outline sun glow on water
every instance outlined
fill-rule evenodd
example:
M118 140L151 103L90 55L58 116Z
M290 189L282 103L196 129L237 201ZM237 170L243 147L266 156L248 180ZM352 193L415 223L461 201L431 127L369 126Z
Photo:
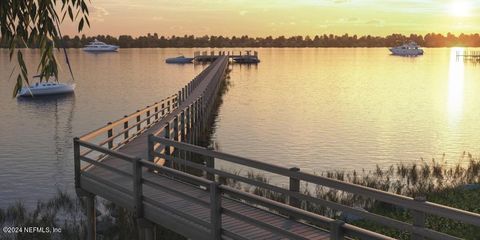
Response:
M465 71L464 62L456 58L456 53L465 51L463 48L452 48L451 51L449 70L448 91L448 112L450 116L450 119L455 120L459 118L461 114L463 109L464 91Z

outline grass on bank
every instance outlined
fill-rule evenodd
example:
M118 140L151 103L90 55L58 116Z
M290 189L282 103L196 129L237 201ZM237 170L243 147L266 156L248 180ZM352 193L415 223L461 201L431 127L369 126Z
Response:
M0 239L5 240L82 240L86 239L86 214L83 202L78 198L67 194L59 190L57 195L48 201L40 202L32 209L27 209L20 201L13 204L5 209L0 208L0 227L20 226L48 227L61 228L61 233L25 233L25 232L14 234L0 231ZM97 239L114 240L128 240L137 239L138 235L136 219L132 213L110 202L97 197ZM178 234L160 226L156 226L156 231L157 239L186 239Z
M420 196L425 196L428 201L480 214L480 159L474 157L470 154L464 153L460 162L467 160L468 164L464 165L458 164L452 167L447 166L444 157L439 161L433 159L429 162L422 159L421 163L401 164L396 164L384 169L377 166L374 171L330 171L319 174L326 177L411 197ZM411 223L412 219L411 212L401 207L385 203L361 196L321 186L311 186L304 184L301 189L304 194L364 210L391 218ZM358 226L399 239L410 239L410 234L392 229L356 216L305 201L301 201L301 207L305 210L332 218L339 219ZM436 216L427 215L426 227L461 238L476 240L480 239L480 228L470 225ZM250 186L227 179L222 179L224 183L246 190L252 193L285 203L287 202L287 196L262 188ZM268 183L269 179L265 175L246 172L247 177L260 181ZM234 174L241 174L237 170Z
M418 164L397 164L385 169L378 167L373 171L354 171L348 172L342 171L326 172L320 175L382 190L410 196L424 195L429 201L473 212L480 213L480 160L473 157L469 154L465 154L463 158L467 158L469 163L465 166L459 165L448 167L440 161L433 160L429 162L424 161ZM34 209L28 210L22 203L16 203L4 209L0 209L0 227L7 226L22 226L59 227L63 231L58 234L6 234L0 231L0 239L41 239L85 239L86 226L85 221L86 217L82 201L77 198L59 191L56 197L44 202L39 202ZM350 206L364 209L371 212L411 223L411 213L404 209L367 198L319 186L302 185L302 191L306 194ZM135 218L133 214L103 199L98 205L101 213L97 218L97 229L98 239L136 239L138 235ZM332 218L343 219L352 224L362 227L400 239L410 239L409 234L391 229L353 216L349 216L339 211L303 201L302 208ZM467 239L479 239L480 228L434 216L427 216L427 227L455 236ZM278 201L286 203L288 198L282 194L277 193L260 188L245 185L230 179L219 179L223 183ZM176 233L157 225L157 239L186 239ZM268 177L248 171L246 175L259 181L269 182ZM232 171L240 176L241 171Z

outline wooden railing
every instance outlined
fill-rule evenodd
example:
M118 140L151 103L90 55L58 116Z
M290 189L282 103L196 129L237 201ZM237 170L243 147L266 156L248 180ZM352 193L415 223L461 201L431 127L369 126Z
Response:
M75 182L80 188L81 176L85 176L128 196L121 205L135 211L136 218L144 218L144 205L148 204L168 208L168 206L163 206L161 202L151 199L144 195L143 187L147 186L164 191L170 192L176 196L183 198L210 209L210 222L195 218L190 218L183 212L170 209L180 216L187 217L191 221L210 230L210 236L197 237L207 239L221 239L222 235L236 238L232 233L222 228L222 215L241 220L268 229L276 233L287 237L292 236L290 232L269 225L257 219L244 216L222 206L222 197L245 203L252 203L281 213L299 220L305 220L330 231L331 239L343 239L345 235L365 239L393 239L386 236L339 221L319 215L285 204L281 203L227 186L214 181L199 177L170 168L161 166L148 161L92 144L77 138L74 140L75 162ZM181 189L166 188L149 179L144 177L146 172L154 172L161 177L175 178L190 184L195 184L199 189L210 192L209 201L184 194ZM113 182L105 181L101 177L90 173L84 169L80 168L81 162L85 162L94 166L102 168L132 180L133 184L131 189ZM80 151L85 148L133 164L129 171L114 168L99 161L80 155Z
M112 122L107 123L106 125L88 133L80 137L79 139L99 146L104 146L110 149L115 150L124 146L132 140L159 122L179 107L190 95L211 71L215 65L211 64L192 80L183 87L175 94L162 100L128 115L126 115L122 118ZM80 155L85 156L94 153L90 150L81 152ZM105 157L104 153L99 155L94 156L90 156L95 159L99 159Z
M287 168L220 152L209 150L205 148L171 140L176 137L166 135L163 137L149 136L150 156L166 159L170 167L174 164L187 167L195 168L204 172L206 177L210 180L216 180L216 176L230 179L264 189L283 194L289 198L289 203L292 207L299 208L301 201L316 204L346 213L352 214L382 225L398 230L411 233L413 239L460 239L425 227L427 214L434 215L480 227L480 214L470 212L429 202L424 198L412 198L383 191L302 172L297 168ZM305 182L363 196L404 208L411 211L412 217L412 224L348 206L307 195L300 192L300 182ZM258 171L287 177L290 183L289 189L276 186L265 182L234 174L215 168L217 161L223 161ZM188 152L203 156L208 159L205 165L186 160L179 157L179 152ZM258 197L253 198L246 194L242 199L248 199L257 204L264 202L272 203L267 207L283 212L282 205L274 205L271 201ZM244 193L229 189L228 193L242 197ZM169 151L152 151L154 145L161 145L160 149L165 148ZM313 220L310 215L306 216L295 216L307 221ZM342 229L346 235L350 234L354 230Z
M165 134L167 128L172 135L181 137L177 140L183 141L182 137L189 135L195 135L191 138L196 138L195 134L199 134L198 131L207 127L206 125L212 116L212 113L222 80L226 78L228 66L228 58L222 58L210 65L212 71L208 71L208 78L211 79L205 87L203 91L199 94L186 105L182 106L179 110L176 115L171 115L170 120L166 122L164 126L154 133L154 135Z
M79 138L82 140L101 146L106 146L110 149L118 149L127 143L150 127L155 124L165 116L178 107L178 95L173 95L169 97L137 111L113 122L110 122L106 125L87 134ZM87 154L86 152L81 155Z

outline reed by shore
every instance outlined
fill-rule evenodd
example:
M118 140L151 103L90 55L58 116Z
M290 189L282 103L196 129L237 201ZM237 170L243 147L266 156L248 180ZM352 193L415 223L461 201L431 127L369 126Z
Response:
M408 164L396 164L386 168L378 167L371 171L338 171L319 173L323 176L408 196L425 196L429 201L473 212L480 213L478 205L480 198L480 159L474 157L466 152L462 157L468 159L468 164L451 166L445 164L445 159L426 161ZM34 209L27 209L20 201L4 209L0 209L0 226L23 226L56 227L61 228L63 232L56 234L39 233L33 234L22 233L14 234L0 233L0 239L85 239L85 214L82 201L59 190L58 195L47 201L39 202ZM137 236L135 219L132 213L105 200L100 199L97 203L97 232L102 239L133 239ZM303 185L302 190L305 194L359 208L396 219L407 221L411 219L409 211L370 199L324 187ZM409 234L402 232L396 231L363 219L308 202L301 203L303 209L333 218L342 219L350 223L400 239L410 239ZM433 216L427 216L427 225L431 228L456 236L467 239L476 239L479 228ZM228 179L218 179L224 184L244 189L252 193L282 202L287 202L286 196L257 187L248 186ZM157 239L184 239L181 235L157 226ZM267 176L252 172L245 172L246 176L265 182L271 181ZM243 175L242 171L232 170L236 174Z

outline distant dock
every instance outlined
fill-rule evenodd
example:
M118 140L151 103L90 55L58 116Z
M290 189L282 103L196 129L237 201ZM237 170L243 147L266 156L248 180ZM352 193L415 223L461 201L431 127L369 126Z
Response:
M458 51L457 50L456 55L457 60L464 59L462 60L476 61L480 62L480 51Z
M256 51L247 50L245 51L198 51L194 52L194 61L199 62L212 62L214 61L221 56L227 56L231 61L231 59L240 58L246 58L253 57L257 59L258 59L258 52Z

